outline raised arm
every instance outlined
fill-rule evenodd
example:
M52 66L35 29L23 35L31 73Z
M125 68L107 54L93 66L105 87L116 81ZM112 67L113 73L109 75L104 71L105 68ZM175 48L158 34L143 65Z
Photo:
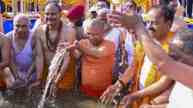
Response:
M178 62L169 57L167 53L157 44L156 43L148 33L142 22L141 18L140 18L137 16L128 16L115 13L116 14L109 15L109 20L112 22L121 24L127 28L130 29L131 27L135 29L136 29L137 32L136 32L139 37L140 35L144 48L145 52L149 59L155 64L156 64L160 72L166 75L172 79L178 81L187 86L193 89L193 78L192 80L193 74L193 67L189 65L184 64L180 62Z
M158 66L159 71L168 76L174 80L178 81L189 87L193 89L193 78L192 80L193 74L193 67L174 60L170 57L168 55L161 47L157 44L156 43L147 32L144 26L140 20L139 22L141 23L136 24L135 28L136 28L138 34L141 38L142 42L143 43L145 52L150 60L155 64Z

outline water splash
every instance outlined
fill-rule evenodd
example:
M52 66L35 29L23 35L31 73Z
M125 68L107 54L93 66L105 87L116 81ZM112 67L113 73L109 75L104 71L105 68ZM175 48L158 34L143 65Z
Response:
M63 50L56 53L53 58L49 67L49 73L47 79L47 80L44 91L39 104L38 103L38 108L44 108L44 103L45 105L46 95L47 97L48 93L52 93L53 92L49 90L52 90L52 86L55 86L51 84L55 84L53 83L58 80L58 79L61 75L61 73L59 73L60 67L62 63L67 65L64 66L66 66L65 69L66 69L69 59L69 51L68 53L67 49L63 49Z

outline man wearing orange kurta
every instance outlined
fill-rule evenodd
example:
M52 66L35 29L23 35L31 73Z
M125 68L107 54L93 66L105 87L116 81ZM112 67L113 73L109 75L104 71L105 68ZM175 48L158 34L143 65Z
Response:
M95 19L93 19L88 25L87 30L86 28L86 33L89 39L85 39L80 41L79 49L82 53L82 67L81 80L82 78L81 85L81 91L85 94L89 96L99 97L108 86L112 84L112 72L114 61L114 59L115 47L113 43L107 40L104 40L105 25L103 21Z

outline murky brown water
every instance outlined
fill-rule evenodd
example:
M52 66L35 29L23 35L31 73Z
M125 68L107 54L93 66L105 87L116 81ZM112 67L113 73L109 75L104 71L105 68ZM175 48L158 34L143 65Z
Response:
M113 108L113 106L111 105L106 105L99 103L97 99L89 97L86 96L79 92L65 92L61 93L56 98L54 104L49 103L49 101L46 101L45 103L45 107L43 108ZM40 100L41 94L40 95L40 90L35 90L37 91L33 92L31 96L27 95L27 92L23 90L19 90L14 93L8 92L10 93L4 93L4 95L0 97L0 108L37 108L38 104Z

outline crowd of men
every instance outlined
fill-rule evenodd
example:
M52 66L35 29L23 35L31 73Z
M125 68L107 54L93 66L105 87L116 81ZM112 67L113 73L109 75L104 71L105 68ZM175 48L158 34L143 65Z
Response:
M176 7L170 3L162 5L158 5L151 7L147 13L148 19L142 18L144 11L139 9L133 0L129 0L123 7L115 9L110 9L104 0L98 2L87 11L82 4L71 8L66 16L62 15L62 8L54 1L48 2L44 10L45 15L37 21L34 28L30 31L30 22L27 16L20 14L14 17L14 29L10 33L4 34L0 33L0 49L1 47L0 60L0 86L2 90L14 89L25 87L29 89L36 87L44 88L49 72L49 67L55 54L66 48L69 53L65 57L63 61L59 66L59 70L60 77L55 79L53 83L57 86L55 92L63 93L77 88L85 95L99 99L104 103L119 103L121 108L187 108L193 106L193 30L189 29L183 20L176 13L180 11L178 6ZM122 97L117 100L117 96ZM85 16L85 10L88 15Z

